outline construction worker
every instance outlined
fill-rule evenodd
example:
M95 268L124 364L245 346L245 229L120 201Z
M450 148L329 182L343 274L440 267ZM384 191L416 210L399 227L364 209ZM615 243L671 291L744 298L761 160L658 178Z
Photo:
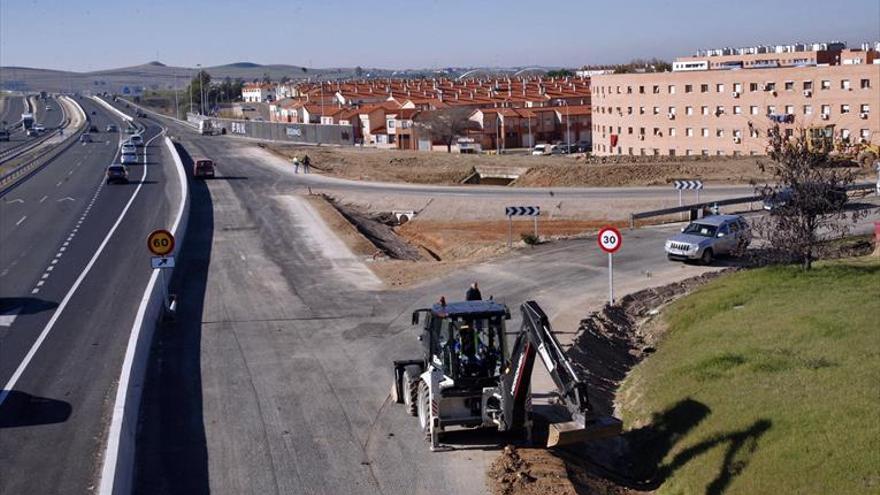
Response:
M308 155L307 154L303 156L302 162L304 174L308 174L310 170L310 159Z
M294 155L293 159L292 157L292 162L294 166L294 170L295 174L298 174L300 165L300 161L298 157L299 156Z
M474 281L466 293L466 301L477 301L482 300L482 296L478 286L478 282Z

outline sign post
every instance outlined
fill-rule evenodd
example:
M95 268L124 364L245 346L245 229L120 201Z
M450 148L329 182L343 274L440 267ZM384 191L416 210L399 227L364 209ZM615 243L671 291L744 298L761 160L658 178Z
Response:
M512 247L512 216L532 216L534 219L534 236L538 238L538 216L540 216L540 206L510 206L505 208L505 213L508 218L509 223L508 234L508 247Z
M174 268L174 257L168 255L174 251L175 244L175 240L172 233L164 229L158 229L149 234L147 241L149 251L155 256L151 260L151 267L154 269L160 269L160 273L163 296L163 307L167 309L168 299L168 294L167 285L163 269Z
M620 249L622 242L622 237L620 232L617 228L610 226L606 226L599 230L597 241L601 250L608 254L609 295L609 305L614 303L613 280L613 254Z
M700 191L703 187L703 184L701 180L674 180L674 186L678 193L678 205L679 207L683 206L682 190L696 190L696 202L699 203L700 199ZM683 219L684 212L681 213Z

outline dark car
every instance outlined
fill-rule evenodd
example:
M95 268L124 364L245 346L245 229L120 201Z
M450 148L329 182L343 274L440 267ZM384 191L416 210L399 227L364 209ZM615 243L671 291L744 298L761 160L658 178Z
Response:
M98 127L95 125L91 125L89 128L89 132L92 133L98 133L99 131Z
M105 129L106 132L117 132L117 126L113 124L108 124Z
M193 176L195 178L206 178L208 177L213 178L215 175L215 169L213 160L202 158L194 159Z
M107 169L106 174L106 178L107 184L118 183L128 183L128 169L124 165L118 164L111 164Z
M848 197L846 189L841 187L830 187L819 186L811 187L808 183L804 188L804 193L815 200L811 199L805 206L813 207L817 209L819 214L827 213L841 208L848 201ZM772 212L778 212L782 209L790 204L794 197L794 191L791 187L786 187L770 195L763 200L763 209Z

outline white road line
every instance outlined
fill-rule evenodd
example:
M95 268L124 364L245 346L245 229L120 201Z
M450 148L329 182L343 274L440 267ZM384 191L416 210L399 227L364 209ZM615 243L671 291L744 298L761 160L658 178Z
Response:
M48 197L49 196L43 196L39 201L39 203L43 203Z
M0 327L9 327L12 325L22 308L20 305L16 307L6 311L0 315Z
M3 404L40 347L51 331L67 306L78 288L82 283L100 256L124 218L137 196L147 175L147 167L144 167L141 180L115 222L99 246L86 266L74 282L37 338L11 377L0 392L0 407ZM38 293L39 289L33 289L32 294ZM60 252L55 258L61 257Z
M60 187L61 184L62 186L63 181L59 181L56 185L56 187Z
M41 279L45 279L49 277L50 274L48 272L44 273L41 277Z
M26 220L27 216L25 214L16 224L16 226L18 226Z
M49 272L53 271L55 267L53 266L48 266L47 268L47 272Z
M44 285L45 281L41 280L37 282L36 287L40 287Z

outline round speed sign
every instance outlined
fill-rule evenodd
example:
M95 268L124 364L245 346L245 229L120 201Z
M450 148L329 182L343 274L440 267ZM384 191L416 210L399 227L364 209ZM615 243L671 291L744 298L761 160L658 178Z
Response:
M622 237L620 232L617 228L610 226L606 226L599 230L597 242L600 248L605 252L610 254L619 250L622 244Z
M153 231L149 236L147 240L148 248L153 255L160 256L166 256L174 250L175 242L173 234L166 230L161 229Z

